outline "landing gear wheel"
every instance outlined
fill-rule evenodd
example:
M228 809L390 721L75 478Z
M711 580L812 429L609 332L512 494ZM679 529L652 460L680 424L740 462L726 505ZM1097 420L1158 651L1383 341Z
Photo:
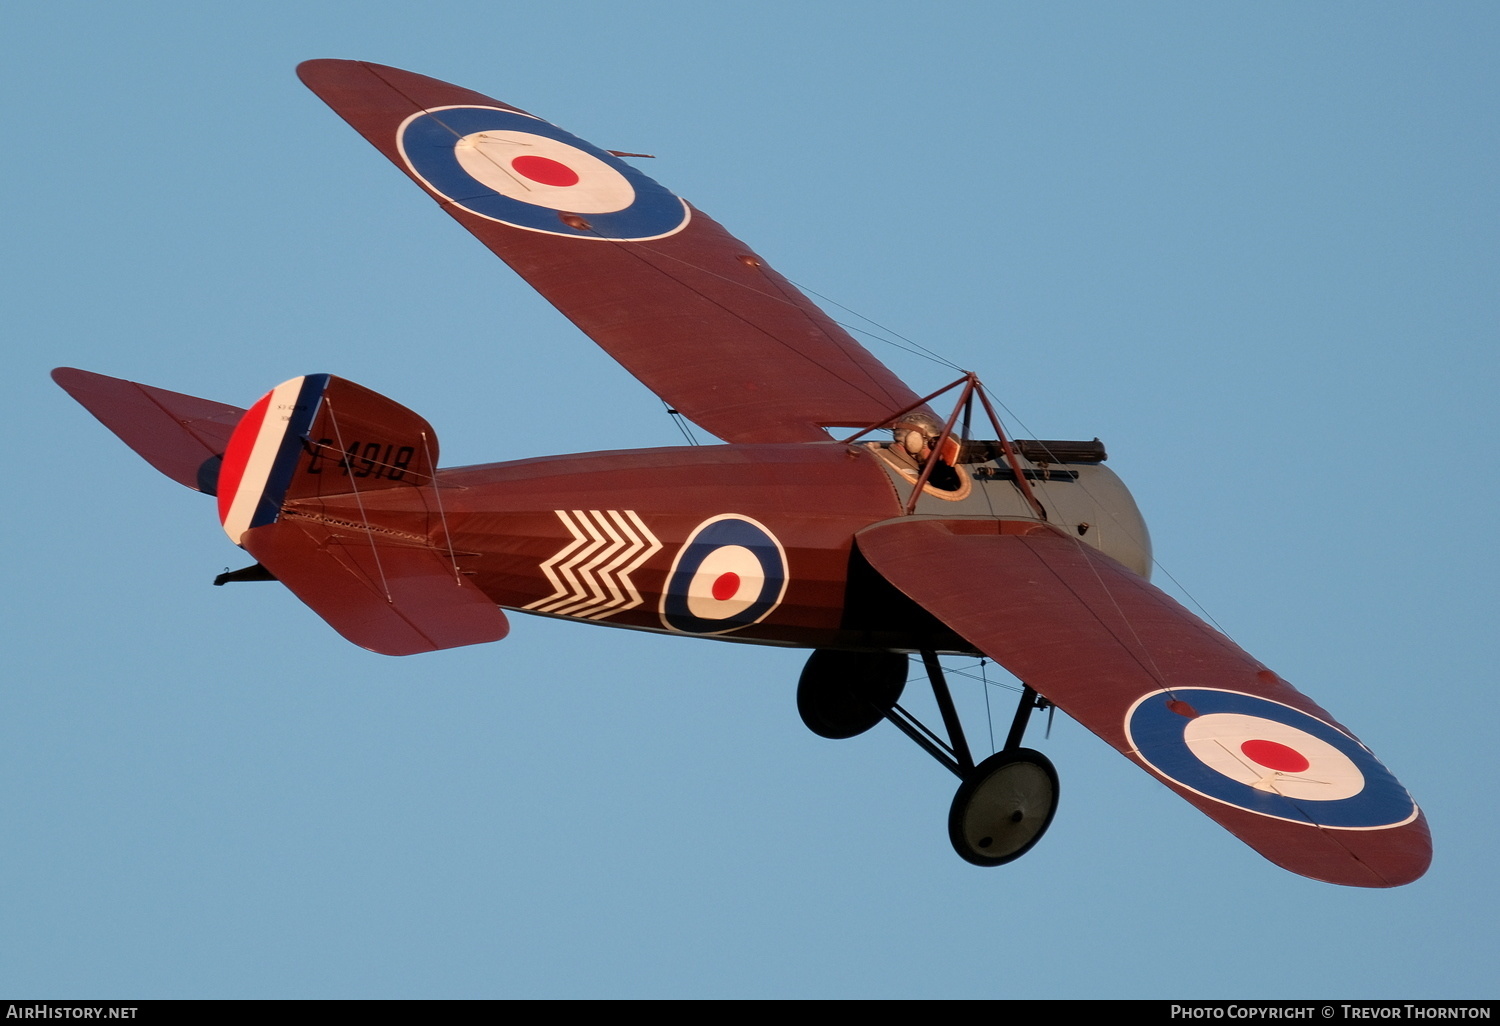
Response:
M798 711L805 725L817 735L832 739L850 738L865 732L879 723L899 699L905 686L908 662L905 655L887 652L850 652L818 649L810 657L800 677L797 694Z
M1016 748L991 755L966 776L954 799L949 816L950 840L959 856L978 866L996 866L1013 861L1031 849L1050 825L1058 803L1059 785L1056 769L1044 755L1030 749Z

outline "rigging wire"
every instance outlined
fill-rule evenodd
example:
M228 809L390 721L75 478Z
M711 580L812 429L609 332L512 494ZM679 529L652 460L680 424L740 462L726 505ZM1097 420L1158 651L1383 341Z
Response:
M1234 640L1229 631L1223 627L1201 602L1152 554L1151 563L1153 567L1163 573L1197 610L1206 619L1227 638ZM998 397L992 397L995 403L1001 407L1026 434L1035 436L1035 432ZM1129 526L1121 522L1117 514L1110 510L1110 516L1115 521L1115 526L1144 548L1149 548L1144 539L1136 535ZM1106 509L1105 505L1098 501L1081 479L1073 484L1095 501L1095 505L1101 509ZM1045 493L1045 482L1039 482Z
M667 412L690 446L697 446L701 444L692 433L687 418L663 399L658 396Z
M886 343L894 347L926 358L962 373L965 369L947 359L940 354L861 313L848 307L813 289L790 279L786 279L798 288L857 317L880 330L894 336L912 348L908 349L876 334L841 322L836 322L847 329L863 333Z
M371 550L375 566L379 575L381 586L388 603L394 603L372 527L365 510L363 499L352 471L350 449L345 445L333 402L325 394L323 401L327 408L336 439L342 453L345 467L350 471L350 484Z
M805 285L792 281L796 287L902 340L907 345L902 345L878 334L841 321L835 322L845 329L883 342L899 350L928 359L953 369L963 371L961 367L920 343L906 337L875 320ZM1206 619L1227 638L1234 638L1200 601L1153 555L1151 559L1152 566L1164 574L1198 611ZM996 404L1029 436L1038 436L999 396L992 396ZM1144 544L1144 539L1140 538L1111 511L1111 516L1116 526L1139 544ZM1084 493L1095 497L1080 480L1077 484ZM1102 509L1107 508L1096 500L1096 504Z
M989 737L991 752L995 751L994 731L993 718L990 701L989 684L986 671L987 659L981 658L979 666L986 706L986 719L989 730Z
M985 656L980 656L979 661L975 664L961 668L943 666L943 673L949 677L962 677L982 684L986 708L986 715L991 753L996 751L994 726L990 692L991 688L1006 690L1018 695L1025 695L1025 687L988 679L987 666L991 660ZM908 654L908 664L922 669L922 676L916 679L931 680L920 657Z
M438 481L436 463L431 454L427 431L422 431L421 435L424 455L432 484L449 559L453 569L456 583L462 586L462 578L451 536L442 499L441 488Z
M648 253L753 292L757 295L780 302L800 312L834 347L845 360L857 366L847 346L819 326L812 314L789 298L750 287L700 265L659 249L653 249L641 244L628 244L596 233L594 237L613 244L621 252L672 281L789 352L834 377L879 405L891 402L890 394L878 395L846 374L793 345L750 318L715 299L644 255ZM885 389L871 378L867 370L868 384L884 394ZM850 339L855 349L868 355L857 343ZM817 307L809 301L807 305L817 312Z
M964 369L944 359L935 357L922 348L910 348L869 330L834 318L829 318L837 325L847 331L881 342L898 350L939 364L963 373ZM826 301L832 303L831 299Z

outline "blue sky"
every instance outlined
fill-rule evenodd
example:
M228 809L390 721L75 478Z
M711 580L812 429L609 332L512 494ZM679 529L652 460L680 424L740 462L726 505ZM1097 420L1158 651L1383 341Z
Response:
M437 3L12 4L0 18L0 75L6 87L3 396L13 471L5 510L7 662L0 713L0 993L100 997L1494 997L1497 955L1495 474L1497 12L1483 3L576 5ZM1409 786L1431 819L1437 857L1424 880L1388 893L1329 887L1279 871L1062 715L1041 747L1060 768L1063 803L1049 835L1019 863L986 872L955 858L944 833L953 780L889 727L844 743L812 737L794 713L800 653L633 634L519 617L501 644L394 661L350 647L277 585L208 586L215 572L247 562L219 531L210 502L156 475L50 383L48 369L70 364L242 405L292 375L329 370L391 395L435 424L449 464L680 441L659 403L427 200L293 77L309 57L365 58L444 78L525 107L607 148L656 153L646 171L726 224L791 278L979 372L1031 436L1103 438L1151 524L1158 559L1235 639L1357 731ZM947 382L946 369L872 341L873 351L920 391ZM983 692L965 681L958 695L982 733Z

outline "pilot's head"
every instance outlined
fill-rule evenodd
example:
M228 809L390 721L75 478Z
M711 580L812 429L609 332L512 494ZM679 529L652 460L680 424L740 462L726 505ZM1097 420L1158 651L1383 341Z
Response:
M933 415L924 411L918 411L904 415L892 428L895 444L903 448L915 458L925 458L941 433L942 426Z

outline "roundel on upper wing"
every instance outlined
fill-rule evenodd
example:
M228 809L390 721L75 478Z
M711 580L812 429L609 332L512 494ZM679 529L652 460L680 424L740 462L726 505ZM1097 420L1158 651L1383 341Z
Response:
M1259 814L1292 821L1346 829L1375 829L1399 825L1413 819L1418 812L1408 793L1368 749L1338 728L1303 711L1254 695L1208 688L1188 688L1156 692L1140 698L1127 713L1125 725L1132 747L1149 766L1168 779L1203 796Z
M471 213L519 228L563 236L620 241L638 241L671 235L685 227L690 216L686 204L656 182L610 154L538 118L515 111L479 106L456 106L431 109L408 117L397 130L397 144L409 169L434 192Z
M697 634L722 634L748 626L765 618L780 603L789 580L785 554L778 540L760 523L739 515L720 515L698 525L676 556L663 593L661 614L664 625L673 630Z

